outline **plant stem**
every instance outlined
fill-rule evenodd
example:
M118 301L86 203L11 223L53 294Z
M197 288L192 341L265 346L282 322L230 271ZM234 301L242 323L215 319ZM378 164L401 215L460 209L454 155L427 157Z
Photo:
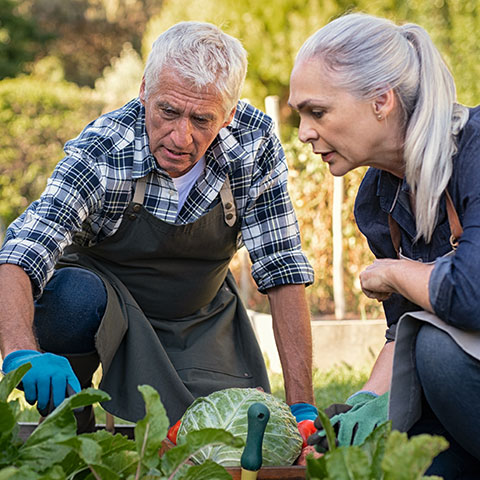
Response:
M88 466L96 480L102 480L100 476L97 473L94 468L90 465L88 465Z
M140 476L141 468L142 461L145 450L148 437L149 428L150 424L148 422L145 429L145 433L141 450L140 455L139 461L135 477L135 480L139 480Z

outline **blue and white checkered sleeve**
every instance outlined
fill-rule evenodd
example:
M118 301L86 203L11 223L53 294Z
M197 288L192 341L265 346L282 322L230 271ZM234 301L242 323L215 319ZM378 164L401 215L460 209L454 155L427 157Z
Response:
M259 290L263 292L272 287L287 284L312 284L314 277L313 270L302 249L298 224L287 189L287 164L283 150L277 138L272 135L265 143L260 153L261 157L257 162L257 167L249 193L249 201L242 224L242 235L244 243L250 254L252 262L252 275L258 286Z
M0 254L0 263L14 264L22 267L29 276L32 282L34 297L38 298L41 294L45 285L53 273L56 261L66 247L72 243L72 237L74 233L80 230L83 221L99 202L101 197L101 185L97 174L92 166L85 161L68 157L59 163L48 182L47 186L40 199L32 203L22 215L9 226Z

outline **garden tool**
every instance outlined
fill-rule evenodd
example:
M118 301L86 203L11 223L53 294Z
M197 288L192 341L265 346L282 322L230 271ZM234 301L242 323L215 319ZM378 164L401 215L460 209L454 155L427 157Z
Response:
M248 426L246 444L241 457L241 480L256 480L258 472L262 465L262 444L266 426L270 417L270 413L266 405L260 402L256 402L250 406L247 413L248 419Z

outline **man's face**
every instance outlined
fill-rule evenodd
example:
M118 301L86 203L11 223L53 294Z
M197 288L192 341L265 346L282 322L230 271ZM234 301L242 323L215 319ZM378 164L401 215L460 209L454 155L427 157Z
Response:
M227 116L223 106L223 100L220 94L213 88L205 87L200 90L194 89L190 83L179 76L173 69L164 68L155 85L149 87L148 97L145 96L145 84L143 79L140 91L140 99L145 108L145 114L146 128L149 140L150 149L158 164L162 168L172 177L178 177L187 173L204 154L221 129L229 124L233 117L234 110Z

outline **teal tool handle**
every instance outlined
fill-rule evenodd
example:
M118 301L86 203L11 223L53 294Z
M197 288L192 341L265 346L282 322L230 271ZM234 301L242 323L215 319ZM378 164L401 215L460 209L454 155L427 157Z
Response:
M247 413L248 417L248 427L246 443L244 450L241 457L241 467L246 470L252 471L256 471L260 469L262 465L262 444L266 426L270 417L270 413L267 407L263 403L257 402L250 406Z

